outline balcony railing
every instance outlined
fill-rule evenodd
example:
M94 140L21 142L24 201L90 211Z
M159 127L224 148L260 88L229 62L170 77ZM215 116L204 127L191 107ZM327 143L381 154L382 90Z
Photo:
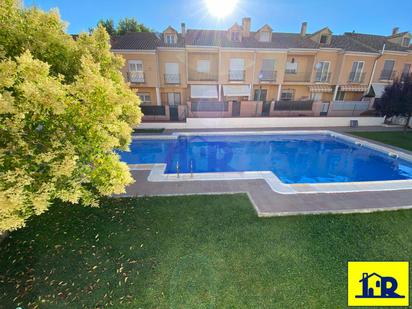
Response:
M284 81L287 82L310 82L311 76L311 72L300 72L292 70L285 70L285 74Z
M328 73L323 72L319 72L317 71L315 75L315 82L324 83L329 83L331 78L331 72L326 72Z
M262 82L275 82L276 80L277 75L277 71L269 70L261 70L259 74L259 80Z
M129 82L132 83L144 83L145 81L145 77L144 72L138 71L129 71L131 72L127 72L127 77Z
M229 80L232 81L244 81L245 79L245 71L243 70L229 70Z
M178 74L164 74L164 83L167 84L180 84L180 75Z
M190 71L189 74L189 80L192 81L217 81L217 75L216 73L208 72L204 72Z
M383 70L381 71L380 80L382 81L391 80L395 79L396 73L396 71L390 70Z
M349 75L348 83L363 83L365 79L366 73L366 72L351 71Z

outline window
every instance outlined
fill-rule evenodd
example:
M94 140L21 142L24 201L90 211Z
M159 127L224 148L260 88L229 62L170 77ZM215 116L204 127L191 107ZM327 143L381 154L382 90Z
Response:
M311 100L316 101L321 101L322 99L322 93L318 92L315 92L311 93Z
M261 31L259 37L260 41L265 42L270 42L271 40L271 32L267 31Z
M142 61L138 60L129 60L128 63L128 78L131 83L143 83L144 81L143 65Z
M393 60L385 60L383 69L381 73L380 79L383 80L391 80L393 77L393 70L395 63L395 61Z
M173 34L165 34L165 43L168 44L175 44L175 35Z
M143 105L151 105L152 101L151 103L151 98L150 93L138 93L139 98L140 98L142 106Z
M339 101L343 101L345 96L345 92L340 90L340 88L339 88L336 95L336 100Z
M363 74L364 62L362 61L355 61L354 63L353 61L352 69L349 77L349 81L355 83L359 83L363 82Z
M316 66L316 72L315 81L318 82L328 82L329 80L329 72L330 62L326 61L320 61Z
M291 62L287 62L286 64L286 68L285 72L288 74L296 74L297 72L298 67L298 63L294 61L294 59L293 58Z
M320 40L320 44L327 44L328 42L328 40L329 36L327 35L321 35Z
M244 80L244 59L240 58L231 58L230 61L230 66L229 79L232 80Z
M411 64L404 64L404 65L402 73L402 79L406 77L410 74L411 70L410 72L411 68Z
M197 72L202 73L208 73L210 70L210 61L208 60L198 60L197 63Z
M179 69L179 64L177 63L165 63L165 82L168 83L178 83L180 82Z
M262 62L262 71L274 71L275 65L275 60L273 59L263 59Z
M283 100L290 101L294 99L295 90L293 89L285 89L283 90L282 90L281 94L281 98L279 99Z
M167 101L168 105L172 106L176 106L180 104L181 102L181 97L180 93L176 92L168 92L170 93L166 93L167 97Z
M266 101L267 97L267 89L255 89L254 94L254 101Z
M261 71L259 77L260 80L267 81L272 81L276 79L275 70L275 60L273 59L263 59L262 64Z
M129 60L128 62L129 72L142 72L143 70L143 65L142 61L138 60Z
M231 33L231 40L234 41L240 41L240 32L238 31L234 31L232 32Z
M410 43L410 41L411 39L407 37L404 37L402 41L402 46L407 47L409 47Z

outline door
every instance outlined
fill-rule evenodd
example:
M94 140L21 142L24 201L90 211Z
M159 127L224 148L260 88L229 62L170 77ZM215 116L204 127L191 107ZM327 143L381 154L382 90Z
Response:
M177 104L176 106L169 106L170 116L170 121L179 121L178 108Z
M232 104L232 116L235 117L239 117L240 115L240 104L242 104L238 101L233 101Z
M254 101L266 101L267 97L267 89L255 89L254 96Z
M169 106L176 106L180 104L180 93L169 92L168 94L167 92L167 101Z
M320 114L320 116L327 116L329 107L329 103L327 102L323 103L322 104Z
M264 117L268 117L270 113L270 109L271 103L270 101L264 101L262 107L262 116Z

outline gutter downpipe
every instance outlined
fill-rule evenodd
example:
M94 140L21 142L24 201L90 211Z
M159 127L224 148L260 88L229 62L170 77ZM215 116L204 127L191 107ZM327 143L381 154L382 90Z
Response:
M370 90L370 88L373 81L373 78L375 73L377 62L383 55L385 51L386 44L383 44L383 46L379 56L375 59L372 72L370 80L368 86L368 93Z

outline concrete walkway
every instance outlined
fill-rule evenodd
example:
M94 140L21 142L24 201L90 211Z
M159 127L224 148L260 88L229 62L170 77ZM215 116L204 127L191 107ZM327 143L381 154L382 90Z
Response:
M259 216L278 216L308 214L331 213L349 213L404 209L412 208L412 190L345 193L328 193L285 195L274 192L264 180L241 180L166 182L149 182L147 179L150 171L131 171L136 181L136 182L127 188L126 196L182 195L195 194L247 193L251 200ZM394 130L394 128L387 128L379 127L375 128L369 127L368 130L383 131L386 129ZM341 129L334 129L339 132L348 131L348 128ZM359 131L366 131L366 128L360 128Z

